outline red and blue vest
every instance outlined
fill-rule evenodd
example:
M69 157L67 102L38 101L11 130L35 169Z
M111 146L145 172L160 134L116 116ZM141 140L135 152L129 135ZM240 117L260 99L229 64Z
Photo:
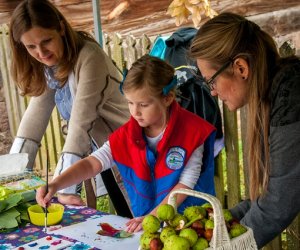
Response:
M119 170L123 180L125 188L128 194L132 211L135 217L145 215L152 211L169 193L172 189L179 181L180 176L191 155L195 149L204 144L203 163L200 177L194 189L198 191L215 194L214 185L214 161L213 150L215 135L215 127L198 116L180 107L178 103L174 101L171 106L171 111L170 118L162 138L158 143L156 152L152 152L148 146L143 133L143 129L137 123L132 116L129 121L117 130L109 137L109 141L113 158ZM188 197L177 210L181 211L187 206L201 204L200 198Z

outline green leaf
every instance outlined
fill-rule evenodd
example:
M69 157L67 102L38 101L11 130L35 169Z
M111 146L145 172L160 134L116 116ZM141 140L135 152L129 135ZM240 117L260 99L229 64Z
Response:
M6 198L10 195L14 193L15 193L15 191L9 188L2 186L0 186L0 200L2 200Z
M26 212L22 211L20 212L21 216L20 217L22 221L25 221L30 222L30 219L28 214L26 210Z
M18 211L23 210L27 211L28 208L34 204L35 204L37 203L23 202L19 204L18 203L17 209L18 207Z
M21 193L21 194L24 202L35 201L36 193L34 190L29 190L27 191Z
M18 223L16 219L21 214L14 208L12 208L0 214L0 228L3 229L8 229L13 228L18 226Z
M7 208L8 204L6 201L1 201L0 199L0 213Z
M9 209L14 207L17 206L20 201L22 201L22 196L20 194L16 193L17 194L14 194L5 199L5 200L8 204L8 205L5 209L5 210L9 210Z
M18 225L21 224L21 216L17 216L16 218Z
M130 233L122 230L121 232L120 230L119 237L120 238L126 238L134 236L133 235L133 233Z
M22 220L29 222L30 221L27 210L29 209L27 208L33 204L27 202L26 203L22 203L17 206L16 209L20 212L21 216L20 215L21 219Z

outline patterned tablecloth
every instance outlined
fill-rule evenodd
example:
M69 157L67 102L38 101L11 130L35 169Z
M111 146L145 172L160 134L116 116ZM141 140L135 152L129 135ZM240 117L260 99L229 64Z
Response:
M99 222L109 222L112 226L122 228L128 219L125 218L107 214L87 207L80 206L65 206L65 209L63 219L60 224L48 227L48 234L45 233L42 226L36 226L30 223L23 227L9 233L0 233L0 250L17 249L27 243L32 242L50 235L66 240L74 242L74 244L64 249L103 249L101 250L118 249L122 244L122 250L130 249L130 250L138 248L138 244L139 234L130 238L122 239L117 239L96 234L98 230L100 230ZM39 249L36 246L34 249Z

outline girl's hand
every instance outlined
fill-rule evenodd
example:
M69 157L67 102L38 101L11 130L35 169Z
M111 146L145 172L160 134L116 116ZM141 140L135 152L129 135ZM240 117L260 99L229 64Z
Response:
M142 222L145 216L140 216L142 217L136 217L130 220L126 223L127 229L126 231L131 233L138 232L142 230Z
M37 189L36 194L36 200L39 205L43 207L47 207L48 206L51 199L56 192L57 190L50 184L49 183L48 189L48 193L46 193L46 186L43 186Z

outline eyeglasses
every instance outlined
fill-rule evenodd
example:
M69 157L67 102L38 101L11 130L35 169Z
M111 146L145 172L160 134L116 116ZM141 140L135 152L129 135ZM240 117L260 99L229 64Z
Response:
M216 72L211 78L207 80L203 77L203 81L207 84L210 90L213 91L215 88L215 78L227 68L232 62L231 60L227 62L218 70Z

